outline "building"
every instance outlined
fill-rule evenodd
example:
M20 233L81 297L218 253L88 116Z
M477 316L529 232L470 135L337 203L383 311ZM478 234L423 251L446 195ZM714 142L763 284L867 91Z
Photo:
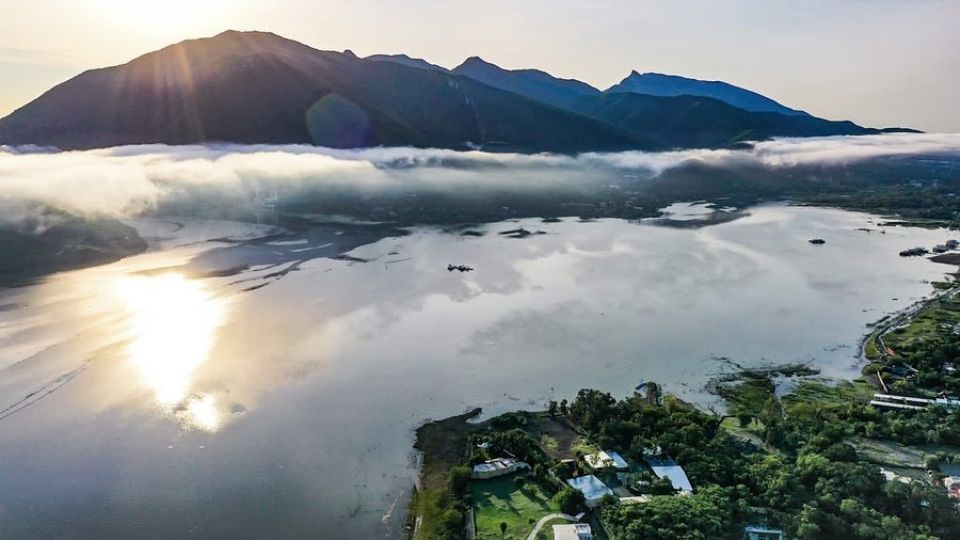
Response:
M949 476L944 478L943 482L948 491L948 495L952 498L956 499L960 499L960 476Z
M619 500L621 504L641 504L649 502L651 499L651 495L640 495L636 496L620 497Z
M589 524L585 524L577 523L578 524L556 525L552 526L553 530L554 540L593 540L592 530Z
M748 525L744 530L744 540L784 540L784 534L782 530L756 525Z
M614 495L614 493L610 488L594 475L591 475L568 479L566 483L583 494L588 507L593 508L600 504L603 498L608 495Z
M629 468L629 464L616 452L602 450L594 454L584 456L584 460L592 469L598 469L613 468L617 470L625 470Z
M508 458L497 458L473 466L471 477L475 479L487 479L502 476L516 472L520 470L529 469L529 465L523 462Z
M904 476L899 475L892 471L885 469L881 467L880 471L885 480L889 482L896 481L903 483L908 484L912 482L912 478Z
M687 493L693 492L693 488L682 467L676 463L673 459L664 457L646 457L645 460L656 476L661 479L668 479L676 490Z

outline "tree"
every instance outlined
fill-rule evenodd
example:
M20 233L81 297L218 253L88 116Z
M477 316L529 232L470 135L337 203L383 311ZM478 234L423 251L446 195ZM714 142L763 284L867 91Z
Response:
M585 501L583 494L569 486L564 486L553 498L553 503L559 508L561 512L572 515L577 513Z
M561 415L566 416L568 413L568 401L565 399L560 400L559 409Z
M558 408L558 404L556 400L551 400L549 401L548 410L548 414L551 416L555 416L557 413Z
M505 534L508 527L507 523L506 522L502 522L499 524L499 528L501 533L501 538L503 538Z
M675 489L672 483L669 479L662 479L658 478L652 482L650 487L652 495L673 495L676 490Z
M590 389L583 389L578 392L577 396L569 410L571 418L588 431L595 433L599 432L601 425L615 417L613 413L616 401L610 394Z
M517 475L513 480L514 485L518 489L523 489L525 482L526 479L522 476Z
M453 507L441 513L438 517L436 527L437 538L444 540L452 540L461 538L464 525L464 515Z
M728 537L736 518L737 507L730 502L733 498L733 491L712 486L699 493L688 496L658 496L643 504L633 505L607 505L602 507L603 520L614 538L663 538L696 540Z
M462 496L469 484L471 477L471 469L466 466L458 466L450 468L448 479L448 485L452 492L458 496Z

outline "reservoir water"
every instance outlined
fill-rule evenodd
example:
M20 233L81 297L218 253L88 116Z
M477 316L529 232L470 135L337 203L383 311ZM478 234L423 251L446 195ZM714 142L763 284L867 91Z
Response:
M640 380L654 380L683 398L705 406L715 403L704 385L731 367L807 361L831 377L851 377L858 372L858 344L869 324L932 293L931 283L955 269L919 258L900 258L899 250L946 241L947 231L883 226L876 216L819 208L772 205L751 208L739 219L695 227L701 209L672 208L683 219L653 222L516 220L461 229L414 228L401 237L375 226L331 225L252 243L245 240L275 233L270 227L226 222L141 220L132 223L151 241L151 251L110 265L54 275L34 285L0 290L0 537L239 537L391 538L398 533L415 474L412 430L420 423L482 405L487 415L507 410L543 407L547 399L572 398L579 388L594 387L625 396ZM532 233L521 238L500 234L520 227ZM473 266L470 272L448 271L448 264Z

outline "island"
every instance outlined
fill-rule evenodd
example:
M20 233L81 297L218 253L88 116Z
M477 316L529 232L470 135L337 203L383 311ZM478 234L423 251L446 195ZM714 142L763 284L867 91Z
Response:
M134 228L116 219L102 216L81 216L40 205L30 205L6 214L16 216L16 220L0 220L0 287L20 284L54 272L76 269L109 263L142 252L147 248L147 244Z

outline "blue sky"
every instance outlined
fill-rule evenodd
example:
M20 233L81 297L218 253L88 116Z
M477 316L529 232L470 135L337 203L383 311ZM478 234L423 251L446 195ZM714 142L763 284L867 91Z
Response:
M0 0L4 29L0 34L0 113L4 115L83 69L123 63L138 55L183 39L212 35L226 29L269 30L322 49L351 49L359 55L402 52L450 67L475 54L508 68L537 67L563 77L578 78L605 89L636 69L724 80L759 91L790 106L831 118L852 120L871 126L904 125L932 131L960 131L960 29L960 0L672 0L668 1L586 0L490 0L486 2L406 0L275 0L267 3L253 0L38 0L26 1Z

